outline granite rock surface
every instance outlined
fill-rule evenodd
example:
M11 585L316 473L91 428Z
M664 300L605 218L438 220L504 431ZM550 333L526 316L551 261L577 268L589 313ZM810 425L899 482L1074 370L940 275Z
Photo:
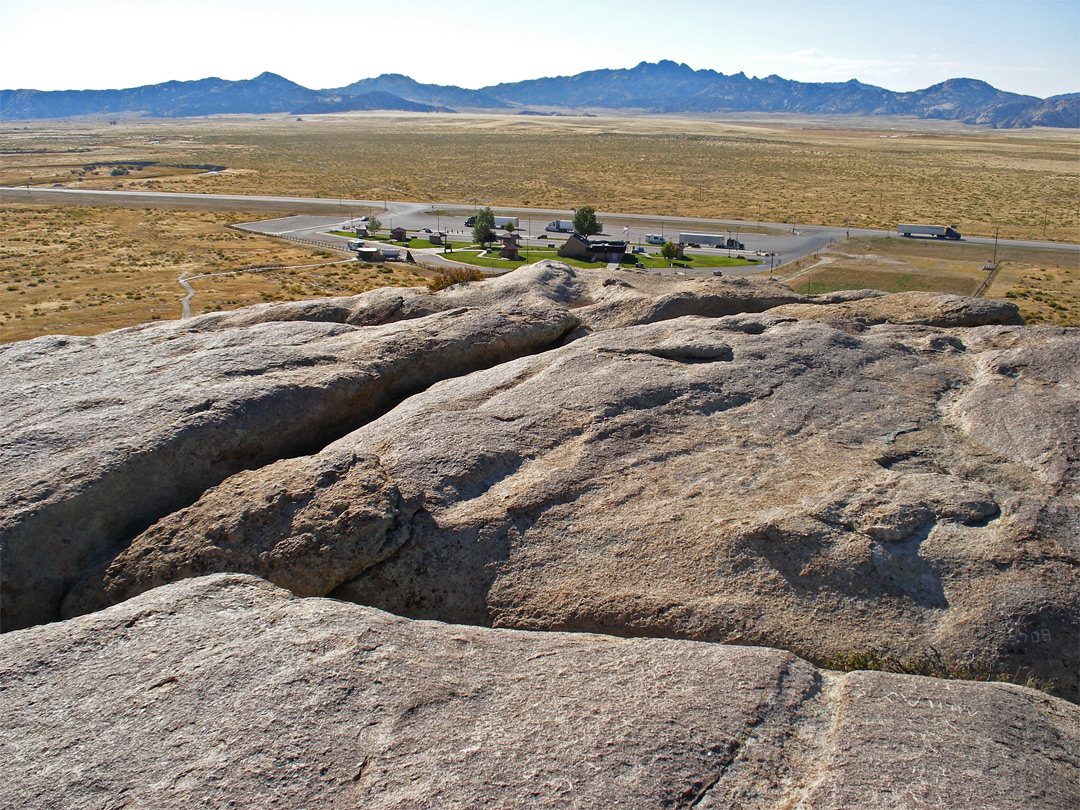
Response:
M717 318L688 317L597 332L553 349L439 383L309 457L283 460L229 479L142 532L102 569L89 572L65 596L64 615L86 613L188 575L232 571L256 574L305 595L331 595L413 617L504 627L686 638L784 648L819 663L874 649L901 661L940 657L954 667L1033 680L1075 701L1080 593L1077 577L1077 334L1071 330L1009 326L951 327L882 324L853 333L769 312Z
M240 806L273 807L794 808L1062 808L1075 798L1080 742L1080 710L1070 703L1012 684L966 683L874 672L824 673L785 651L698 642L491 629L405 619L366 607L318 598L301 599L252 577L226 574L184 580L91 615L0 636L0 751L6 766L0 789L2 806L48 808Z

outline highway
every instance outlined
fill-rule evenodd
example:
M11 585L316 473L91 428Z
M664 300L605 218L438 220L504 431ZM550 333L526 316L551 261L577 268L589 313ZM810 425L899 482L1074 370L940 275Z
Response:
M435 203L248 195L92 190L63 187L0 187L0 202L29 202L54 205L71 204L209 210L223 210L312 216L281 222L281 227L291 235L306 239L334 224L342 224L364 215L377 215L385 227L401 226L411 231L426 228L463 235L469 231L463 221L476 210L474 205L457 202ZM814 225L796 225L777 223L602 212L596 212L610 238L623 239L623 227L628 227L630 242L643 245L646 232L677 238L679 232L728 233L744 243L747 253L776 254L772 264L778 267L824 249L831 241L847 235L901 238L895 232ZM521 217L519 232L534 242L551 219L572 219L573 211L551 209L497 207L495 213ZM1001 239L997 246L1029 247L1080 253L1080 244ZM994 238L964 236L963 243L985 245L989 262ZM766 259L763 265L743 270L751 272L768 272L771 263ZM727 256L729 251L704 249L698 252ZM565 239L565 235L553 235L553 240ZM275 224L264 231L273 234Z

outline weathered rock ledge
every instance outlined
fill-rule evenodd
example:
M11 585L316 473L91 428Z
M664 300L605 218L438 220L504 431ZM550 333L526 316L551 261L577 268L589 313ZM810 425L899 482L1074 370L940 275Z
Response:
M352 298L270 305L88 338L46 338L0 347L0 629L1 750L8 767L0 804L20 807L187 806L451 807L1062 807L1076 794L1080 729L1076 702L1080 643L1080 333L1020 326L1014 305L945 296L858 291L804 298L773 282L583 271L545 262L490 281L439 292L382 290ZM1041 689L865 672L839 675L813 665L870 649L895 658L935 658L970 674L1028 680Z
M1013 305L923 294L891 296L865 291L804 299L775 284L723 279L678 280L641 273L580 272L545 262L484 284L455 287L437 295L386 290L350 299L267 306L88 338L47 338L0 348L0 463L13 473L0 482L4 629L92 611L177 579L213 572L250 572L304 595L332 595L413 617L510 627L675 637L786 648L818 663L871 648L899 658L941 654L955 665L1034 681L1054 693L1077 699L1079 343L1075 330L988 325L1016 318Z
M496 630L403 619L374 609L323 599L299 599L254 577L215 575L166 586L91 616L6 634L0 641L2 806L41 808L243 806L321 807L746 808L973 808L1036 810L1071 806L1080 770L1080 708L1030 689L1004 684L974 684L878 673L827 674L783 651L682 641Z
M534 306L497 309L453 308L411 321L364 328L321 322L259 323L243 328L222 328L212 319L138 327L90 338L48 337L0 347L1 411L0 465L6 472L0 487L0 533L4 576L0 615L5 629L57 619L59 602L74 576L112 557L135 534L234 473L319 448L437 381L550 347L579 322L566 310Z
M714 319L687 318L601 332L549 351L436 385L312 456L289 459L231 477L139 535L104 568L78 579L64 601L65 616L89 612L182 577L229 570L256 574L303 595L331 595L412 617L528 629L558 629L746 643L789 649L818 662L873 648L903 659L937 654L978 671L1033 677L1054 693L1076 698L1078 587L1075 425L1077 390L1068 378L1080 341L1063 331L988 326L976 333L893 326L852 336L815 321L795 321L768 314Z

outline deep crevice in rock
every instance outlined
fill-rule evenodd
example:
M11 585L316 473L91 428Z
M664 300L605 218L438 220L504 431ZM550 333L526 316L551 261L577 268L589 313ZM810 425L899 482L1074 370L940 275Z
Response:
M102 569L137 536L164 517L195 503L203 492L235 474L286 459L309 455L394 409L399 403L443 380L467 374L552 348L578 323L573 316L546 309L549 322L541 328L531 327L522 310L503 317L507 325L484 341L467 339L454 348L462 354L455 358L414 349L377 367L376 374L358 368L358 373L339 377L330 383L271 389L261 395L220 406L210 398L186 410L194 424L166 435L155 444L139 447L118 465L80 486L70 497L49 504L45 492L37 505L5 520L3 609L0 627L4 632L60 618L60 605L75 576ZM456 315L439 312L440 319Z

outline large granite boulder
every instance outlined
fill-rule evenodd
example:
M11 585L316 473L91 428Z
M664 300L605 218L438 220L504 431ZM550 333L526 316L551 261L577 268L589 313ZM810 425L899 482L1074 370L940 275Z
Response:
M823 296L801 296L783 284L765 278L661 276L652 271L592 269L576 269L556 261L546 260L488 280L481 284L459 284L433 295L419 288L384 288L355 296L255 305L236 311L204 315L201 322L218 326L244 326L271 321L323 321L365 326L415 318L458 307L549 306L572 309L581 323L574 337L593 331L690 315L712 317L749 312L761 312L779 305L804 303L820 305L884 295L871 289ZM973 299L963 299L971 306L983 306ZM1004 304L1015 315L1016 305Z
M926 292L910 292L885 295L872 291L848 291L846 295L834 294L812 297L803 301L779 305L773 313L779 316L823 321L846 331L861 330L871 325L887 323L938 326L942 327L973 326L992 324L1021 324L1017 306L1011 302Z
M0 347L0 504L0 630L57 619L60 601L75 576L108 560L142 530L236 472L317 450L435 382L548 348L574 334L602 328L648 310L656 303L677 294L682 312L744 311L802 299L780 284L706 279L661 279L648 273L610 274L605 271L577 271L559 263L544 262L481 284L458 285L434 295L422 289L386 289L348 298L260 305L233 312L208 314L188 321L148 325L92 337L48 337Z
M289 807L772 808L903 809L921 807L1038 810L1072 806L1080 766L1080 709L1036 691L1007 684L965 683L872 672L843 675L821 671L783 651L673 640L497 630L404 619L370 608L322 599L301 599L249 576L219 575L169 585L91 616L6 634L0 640L0 751L5 765L0 804L11 808L188 807Z
M409 321L366 327L321 321L257 322L238 328L213 317L133 328L94 337L45 337L0 347L0 516L0 619L5 630L56 619L61 598L75 576L111 557L133 536L161 517L192 502L201 492L239 471L318 449L437 381L550 347L579 323L566 308L512 305L504 308L452 308Z
M303 594L327 594L413 617L506 627L700 639L786 648L818 663L874 649L897 659L939 659L954 670L1010 675L1076 700L1080 596L1077 572L1078 334L1073 330L1000 326L969 328L881 325L853 334L815 320L798 320L769 313L709 319L691 317L594 333L556 349L437 384L311 457L285 460L225 481L146 530L100 571L88 574L65 598L65 616L94 610L182 577L219 571L255 573Z

